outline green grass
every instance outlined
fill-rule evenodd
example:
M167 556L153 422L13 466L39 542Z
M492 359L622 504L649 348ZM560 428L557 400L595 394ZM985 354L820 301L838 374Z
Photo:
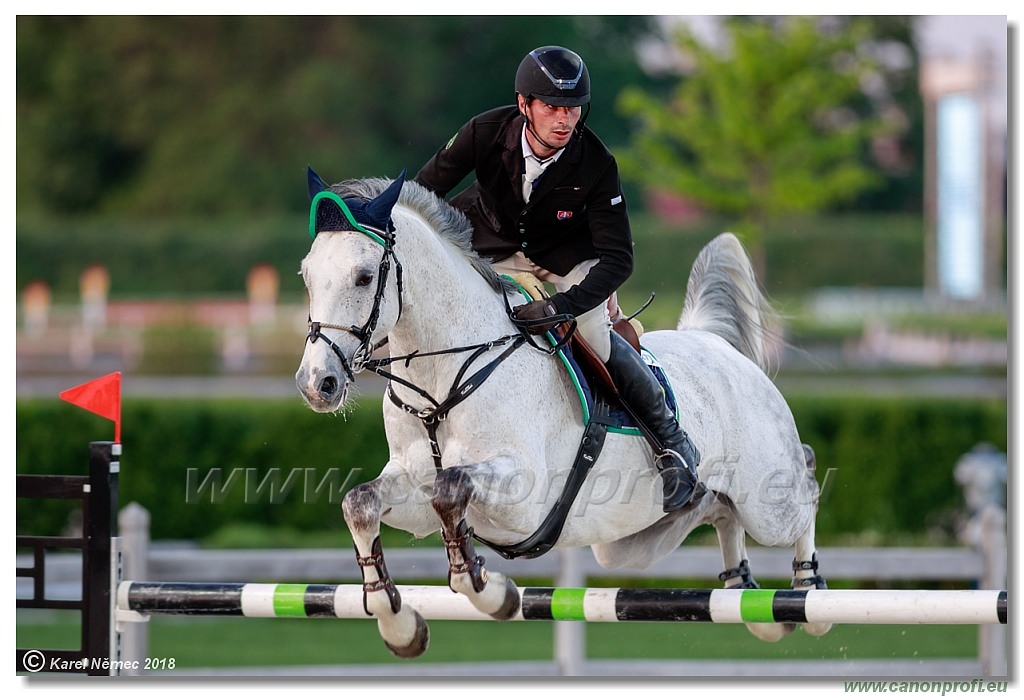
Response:
M431 642L425 656L413 661L396 660L383 646L373 620L188 618L184 617L154 617L149 624L149 656L174 659L176 670L192 668L484 662L552 660L553 656L553 622L488 623L449 621L431 621ZM697 660L705 659L782 660L975 658L978 653L978 628L970 625L841 625L819 639L798 630L774 645L754 638L743 625L702 623L586 623L586 645L588 658ZM22 624L20 610L17 628L17 647L67 648L77 646L78 628L74 614L48 614L45 619Z

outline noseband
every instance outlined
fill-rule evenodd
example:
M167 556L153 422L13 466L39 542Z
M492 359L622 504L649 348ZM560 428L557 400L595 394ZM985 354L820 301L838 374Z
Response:
M394 252L395 237L393 232L388 232L363 224L373 240L382 246L383 250L377 278L377 286L371 311L366 321L362 326L332 324L313 320L308 316L308 327L307 342L314 343L320 339L324 340L337 355L350 382L354 382L354 374L363 369L374 351L386 343L386 338L371 346L371 340L379 319L381 307L393 259L395 266L399 306L398 318L401 318L403 306L403 290L402 267ZM344 354L335 342L321 332L321 328L340 330L353 334L360 342L350 365Z

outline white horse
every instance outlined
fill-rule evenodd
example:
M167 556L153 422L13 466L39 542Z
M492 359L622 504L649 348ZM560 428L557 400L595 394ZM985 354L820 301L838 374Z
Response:
M387 572L378 536L381 522L420 537L442 530L450 562L449 587L498 620L515 616L520 603L514 582L485 567L473 548L473 537L497 546L519 543L533 534L551 511L585 432L578 392L560 361L528 343L509 319L508 306L524 303L517 287L498 277L470 247L471 228L463 215L418 184L376 179L343 182L329 188L310 170L312 247L300 267L310 298L310 331L295 381L312 410L332 413L344 407L356 372L369 366L391 378L383 406L390 458L378 478L349 490L342 505L363 572L365 611L376 618L385 644L397 655L410 658L425 652L429 633L422 617L403 603ZM641 437L609 431L602 452L568 513L555 547L588 547L606 568L647 567L673 551L699 525L712 523L719 537L725 571L719 576L727 587L757 587L746 562L745 533L765 546L795 546L794 588L826 587L817 570L814 539L818 492L813 452L801 443L790 409L764 370L763 321L770 310L757 285L746 253L734 235L725 233L710 241L693 265L678 330L648 332L641 339L666 372L680 399L679 416L704 457L698 473L711 492L687 511L663 513L661 483L649 444ZM754 623L747 626L760 638L774 642L796 627L788 623ZM371 352L387 341L391 359L373 362ZM825 634L830 624L803 624L812 635Z

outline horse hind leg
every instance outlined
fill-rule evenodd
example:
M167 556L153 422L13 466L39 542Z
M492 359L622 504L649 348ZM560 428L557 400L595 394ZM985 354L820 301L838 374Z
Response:
M429 645L429 632L427 624L420 614L409 606L402 603L401 597L394 583L388 574L380 541L380 515L382 511L382 503L379 490L380 481L373 481L355 487L347 493L343 501L343 514L354 540L357 562L361 568L363 581L363 605L367 615L376 617L380 634L387 648L395 655L401 658L414 658L423 654Z
M472 482L464 467L451 467L440 472L435 481L431 502L442 523L442 533L449 562L449 586L454 592L466 595L476 609L498 620L508 620L515 616L520 606L520 596L514 581L500 573L490 572L484 568L484 558L476 554L472 540L473 531L466 521L466 512L474 491Z
M745 541L745 531L733 514L728 515L713 522L720 544L725 570L718 576L726 589L756 589L761 588L750 572ZM795 629L795 623L757 623L746 623L747 628L755 637L767 642L777 642Z
M794 590L804 590L827 589L827 584L823 576L818 573L818 564L815 545L815 518L812 518L807 530L798 539L795 546L795 557L793 563L794 578L791 585ZM819 489L815 478L816 460L813 450L809 445L803 445L808 477L813 484L811 485L815 503L814 507L816 514ZM814 636L821 636L827 633L832 627L831 623L817 622L819 623L801 623L805 632Z

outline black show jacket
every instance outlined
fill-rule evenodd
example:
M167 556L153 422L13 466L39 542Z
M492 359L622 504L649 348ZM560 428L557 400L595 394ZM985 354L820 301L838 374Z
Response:
M578 130L564 151L535 184L529 204L522 198L523 161L521 139L525 119L514 105L483 112L461 127L456 135L425 164L414 179L443 198L472 171L477 181L451 199L451 203L466 214L474 226L473 248L480 254L497 262L520 251L536 265L562 276L582 261L595 258L599 260L583 282L552 298L559 312L579 315L603 303L632 273L633 257L631 231L615 159L596 135L588 129Z

